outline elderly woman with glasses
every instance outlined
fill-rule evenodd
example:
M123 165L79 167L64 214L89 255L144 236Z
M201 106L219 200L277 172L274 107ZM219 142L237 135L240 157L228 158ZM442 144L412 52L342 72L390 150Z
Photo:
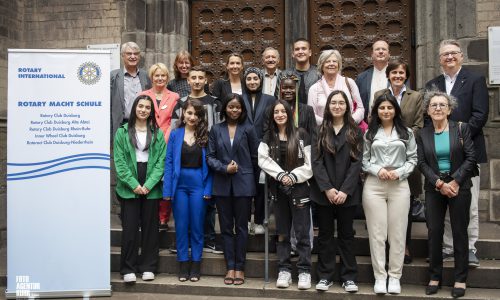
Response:
M417 138L418 166L425 178L425 192L428 233L430 266L429 265L430 280L425 292L429 295L437 293L442 283L443 260L442 255L442 248L444 225L444 219L447 209L449 209L453 237L455 265L454 273L455 281L451 294L455 298L464 296L468 269L468 236L469 210L471 202L471 177L476 166L475 153L469 126L464 123L459 123L449 120L449 116L458 103L454 97L443 92L435 91L425 93L424 102L424 108L432 121L432 126L424 127Z

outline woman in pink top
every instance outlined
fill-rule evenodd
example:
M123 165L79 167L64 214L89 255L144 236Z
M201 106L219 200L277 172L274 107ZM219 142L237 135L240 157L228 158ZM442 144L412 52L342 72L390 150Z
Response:
M153 99L155 116L156 122L163 133L165 138L165 142L168 143L168 139L170 135L171 125L171 119L173 110L179 98L178 94L168 90L166 87L169 79L169 73L165 64L161 63L157 63L151 66L148 73L152 83L152 88L144 91L140 95L147 95ZM171 206L169 202L164 201L160 201L159 213L160 229L168 229L168 223L171 212Z
M324 111L328 95L335 90L341 90L347 95L353 118L357 125L363 120L364 114L364 107L360 96L358 87L352 79L341 75L342 65L342 58L338 50L324 50L321 53L317 63L318 69L322 75L321 79L310 87L308 95L308 105L312 106L314 111L317 125L321 125L323 120ZM353 104L353 98L356 105Z

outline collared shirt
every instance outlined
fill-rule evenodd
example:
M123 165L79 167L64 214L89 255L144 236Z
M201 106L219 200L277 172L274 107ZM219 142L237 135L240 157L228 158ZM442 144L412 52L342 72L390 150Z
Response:
M409 140L403 140L399 137L395 128L391 132L391 136L386 136L385 132L382 125L378 130L371 143L365 136L363 156L363 171L367 172L376 177L381 168L396 170L399 176L399 180L404 180L412 173L417 163L417 145L412 131L408 128L409 136Z
M452 90L455 83L458 75L461 69L461 66L460 68L453 76L453 77L448 76L446 73L443 73L445 80L446 93L449 95L451 94L451 90Z
M389 86L389 90L390 90L392 95L396 98L399 105L400 106L401 106L401 102L404 94L406 90L406 85L403 85L403 87L398 95L394 95L394 90L393 92L392 86Z
M129 118L133 103L138 93L142 92L142 88L140 80L139 75L140 70L138 68L136 75L132 76L125 68L124 71L124 118L127 119Z
M277 83L277 70L275 70L273 74L269 74L266 69L264 69L263 88L263 93L269 95L274 96L275 91Z
M370 97L369 106L370 110L373 105L374 99L374 94L378 91L387 88L388 84L388 80L386 74L386 70L387 66L382 69L383 70L378 70L378 69L374 67L373 69L373 73L371 85Z

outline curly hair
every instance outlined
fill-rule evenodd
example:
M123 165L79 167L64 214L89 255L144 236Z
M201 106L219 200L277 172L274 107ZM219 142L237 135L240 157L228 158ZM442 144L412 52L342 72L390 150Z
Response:
M195 98L188 97L188 98L183 104L183 113L180 118L179 127L185 126L184 114L190 106L194 108L195 114L198 118L198 123L196 126L194 135L196 144L201 147L205 147L208 142L208 124L206 116L206 112L204 108L203 102Z

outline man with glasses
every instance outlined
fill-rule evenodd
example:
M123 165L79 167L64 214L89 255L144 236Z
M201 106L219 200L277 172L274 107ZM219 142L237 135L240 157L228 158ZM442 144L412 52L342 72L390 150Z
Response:
M475 148L477 163L487 163L487 156L484 136L482 129L487 121L489 110L489 100L485 77L472 72L462 67L464 57L459 43L455 40L445 40L440 43L439 52L440 64L442 68L443 74L433 79L426 84L426 89L437 89L457 98L458 103L458 107L452 111L449 119L468 123L471 133ZM478 238L479 232L479 227L478 204L480 185L480 175L472 177L473 186L471 190L472 197L470 209L470 219L468 227L469 253L469 267L479 267L479 261L476 252L475 244ZM443 261L454 261L453 248L453 242L450 225L449 214L448 212L445 219L445 230L443 240ZM443 107L436 107L432 109L438 109Z
M123 123L128 122L128 120L133 102L139 92L151 88L151 82L146 71L138 67L141 58L139 46L134 42L126 42L121 47L121 54L124 68L111 71L110 77L111 85L111 140L113 140L114 135L117 130Z

